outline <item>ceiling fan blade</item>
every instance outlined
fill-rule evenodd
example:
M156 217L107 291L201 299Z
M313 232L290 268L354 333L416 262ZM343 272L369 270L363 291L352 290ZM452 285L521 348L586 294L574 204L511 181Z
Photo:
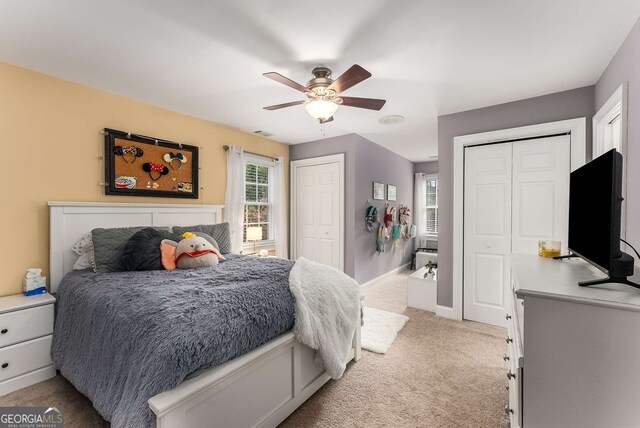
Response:
M320 124L321 122L321 124L330 122L334 120L333 116L332 116L328 118L323 120L324 119L320 119L319 122Z
M380 110L385 104L387 100L379 99L366 98L354 97L349 97L339 96L343 100L342 105L347 106L353 107L362 108L373 110Z
M338 94L363 81L372 76L369 72L360 66L356 64L354 65L334 81L328 88L329 89L333 90Z
M306 102L303 100L298 100L300 101L295 101L276 105L266 106L268 107L263 107L263 109L268 110L275 110L288 107L303 104Z
M276 72L269 72L262 75L266 77L297 90L302 92L306 92L307 88L296 82L295 82L288 78Z

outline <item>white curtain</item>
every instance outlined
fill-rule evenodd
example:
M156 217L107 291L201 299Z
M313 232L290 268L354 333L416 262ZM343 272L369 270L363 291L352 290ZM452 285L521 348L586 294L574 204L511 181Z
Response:
M426 247L427 237L426 233L427 229L426 193L427 185L427 174L421 173L415 173L414 203L415 223L417 227L417 235L414 244L416 249Z
M285 171L284 158L280 155L275 162L274 175L274 189L273 220L275 247L276 256L286 259L288 258L288 247L286 215L285 177Z
M245 164L243 148L235 146L230 146L227 152L227 175L225 201L225 217L230 226L231 251L238 254L242 249L243 241L244 199L245 188L244 177L244 162Z

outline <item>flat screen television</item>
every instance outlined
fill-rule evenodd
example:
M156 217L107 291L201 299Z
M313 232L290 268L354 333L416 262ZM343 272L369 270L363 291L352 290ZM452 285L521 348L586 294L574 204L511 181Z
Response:
M634 258L620 250L620 244L622 191L622 167L623 157L613 148L570 174L569 223L568 249L607 274L608 278L600 280L580 282L584 286L615 282L638 286L628 281L626 277L634 275Z

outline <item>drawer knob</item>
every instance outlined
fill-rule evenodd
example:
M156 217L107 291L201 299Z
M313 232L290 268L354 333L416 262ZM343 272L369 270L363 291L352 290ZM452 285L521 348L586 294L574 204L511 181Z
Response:
M514 413L513 409L509 408L507 404L504 409L506 414L509 415Z
M3 368L3 369L8 367L9 364L7 363L3 363L1 367Z
M509 391L509 385L506 385L505 387L506 391Z
M5 328L1 330L0 331L1 334L6 334L8 331L9 330Z
M510 359L510 357L506 355L503 356L503 361L509 361Z
M510 371L509 371L507 375L507 377L509 380L517 378L516 377L516 375Z
M508 314L505 314L505 318L506 320L510 320L512 318L510 314L506 313Z
M509 337L506 337L506 343L512 343L513 341L513 339Z

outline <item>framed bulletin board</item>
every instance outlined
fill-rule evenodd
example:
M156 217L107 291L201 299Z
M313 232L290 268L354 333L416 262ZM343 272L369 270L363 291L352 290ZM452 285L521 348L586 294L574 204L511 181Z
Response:
M199 186L198 181L198 147L173 142L111 129L104 129L105 139L105 194L110 195L122 195L185 198L197 199Z

